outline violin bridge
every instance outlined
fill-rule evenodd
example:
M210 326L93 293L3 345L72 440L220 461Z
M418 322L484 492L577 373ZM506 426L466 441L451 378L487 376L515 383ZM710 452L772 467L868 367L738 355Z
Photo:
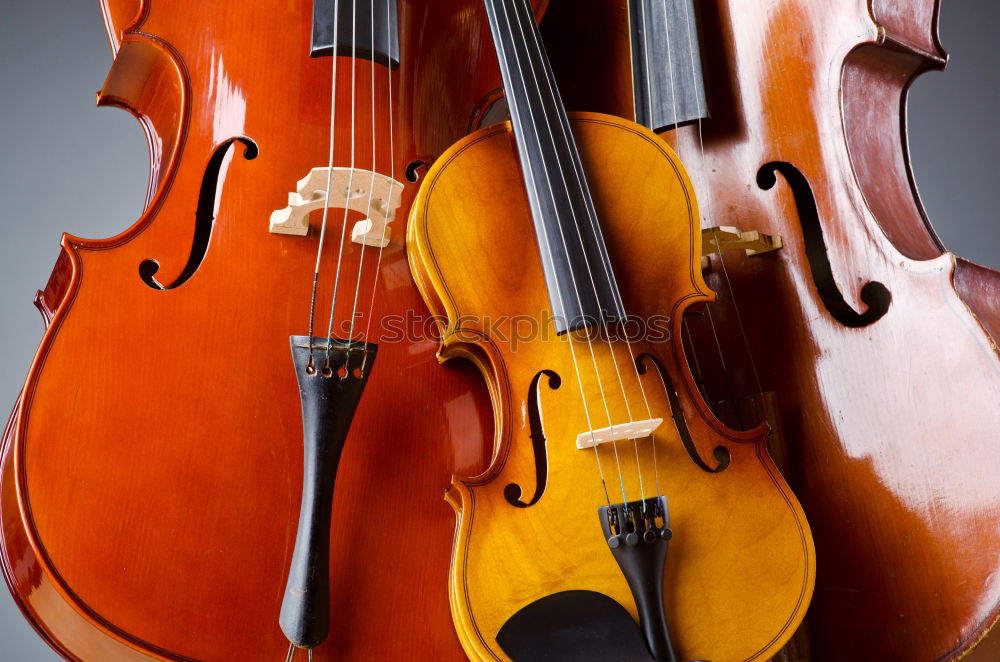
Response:
M651 419L610 426L596 430L580 433L577 438L576 445L578 449L585 449L608 443L629 439L637 439L649 436L664 422L662 418Z
M353 226L351 236L354 243L377 247L388 246L391 234L388 224L392 222L401 203L401 195L404 185L393 178L366 170L341 167L312 169L306 177L298 181L296 191L288 194L288 207L272 212L270 220L270 233L304 236L308 234L310 213L325 206L334 209L349 209L367 215ZM329 179L329 200L327 204L327 191Z
M768 235L755 230L743 231L731 226L723 226L704 229L702 233L702 270L707 269L709 265L707 257L712 254L730 250L744 250L747 256L752 256L774 251L783 247L782 238L778 235Z

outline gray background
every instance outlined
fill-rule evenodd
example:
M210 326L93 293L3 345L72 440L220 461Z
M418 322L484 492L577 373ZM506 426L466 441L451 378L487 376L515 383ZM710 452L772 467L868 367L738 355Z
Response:
M145 140L138 124L124 112L93 107L94 93L103 83L111 58L97 1L34 0L16 3L4 0L0 17L0 318L0 404L3 419L16 397L42 331L41 319L31 304L34 292L45 284L58 253L58 238L63 231L82 237L101 238L119 233L136 219L144 202L148 163ZM1000 135L992 122L998 113L1000 70L996 36L1000 8L993 0L945 0L941 20L942 39L952 58L948 73L928 73L915 85L910 104L910 137L915 173L927 210L945 244L955 253L993 267L1000 267L1000 226L992 195L1000 186L995 165ZM29 662L57 660L21 616L5 589L0 588L0 662Z

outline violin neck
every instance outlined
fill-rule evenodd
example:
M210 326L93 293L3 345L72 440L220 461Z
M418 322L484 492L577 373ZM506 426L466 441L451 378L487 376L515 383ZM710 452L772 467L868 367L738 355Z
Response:
M528 0L484 0L510 111L513 132L536 234L551 306L557 330L560 334L593 324L621 321L625 314L574 137Z

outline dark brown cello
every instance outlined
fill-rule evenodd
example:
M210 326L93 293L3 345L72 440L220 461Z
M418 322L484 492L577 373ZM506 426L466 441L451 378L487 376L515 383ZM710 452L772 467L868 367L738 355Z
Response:
M907 90L916 76L947 62L936 32L939 3L930 1L748 3L714 0L701 2L694 43L703 60L710 117L680 127L656 126L683 158L706 209L704 227L733 226L782 238L783 249L751 257L738 250L708 256L707 279L721 299L688 321L703 388L721 418L748 426L761 420L760 393L773 392L772 427L783 430L791 479L810 519L817 543L817 585L808 625L816 660L987 660L1000 659L996 635L989 636L1000 614L999 446L997 440L1000 377L997 273L946 254L920 204L907 159L904 113ZM556 1L548 20L575 21L576 32L556 66L569 107L631 116L635 111L628 2L593 5L597 16ZM570 46L591 34L605 41L601 63Z
M382 341L377 352L331 345L326 331L336 275L340 275L340 310L332 322L339 336L379 343L387 315L422 309L402 252L403 222L413 191L406 167L428 161L465 132L498 84L476 70L494 71L489 48L467 38L474 32L459 2L399 2L398 65L361 57L363 38L341 54L337 93L333 95L330 57L311 57L314 2L188 3L131 0L103 3L115 60L98 104L122 107L140 118L149 139L152 163L149 202L143 216L120 236L98 242L70 237L39 303L50 323L5 438L2 472L3 570L21 608L50 645L69 660L282 660L290 646L279 625L286 579L293 564L303 480L303 417L288 337L305 335L315 379L353 379L337 368L371 370L341 454L332 512L328 639L313 654L318 660L461 659L446 600L447 557L453 517L440 497L454 468L476 468L491 451L486 403L466 375L437 367L432 340ZM364 172L344 194L391 178L388 193L362 194L365 211L323 205L330 225L318 289L315 330L307 328L322 211L301 213L318 190L305 195L297 182L330 163ZM309 223L304 236L272 232L273 214L286 210ZM329 158L331 110L336 111L334 156ZM382 26L360 21L359 37ZM337 191L321 179L323 202Z

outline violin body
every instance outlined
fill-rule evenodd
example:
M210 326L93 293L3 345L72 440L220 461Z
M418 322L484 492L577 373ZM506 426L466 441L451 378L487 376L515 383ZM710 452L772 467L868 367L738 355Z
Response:
M283 660L289 646L277 624L302 492L302 419L288 336L306 334L319 218L305 237L269 233L268 219L311 168L326 165L330 126L331 58L309 58L311 3L165 3L131 0L103 2L115 60L97 104L123 108L138 117L149 139L151 170L148 206L137 222L117 237L97 241L65 236L58 264L38 304L50 322L5 435L0 490L3 573L25 615L50 645L68 660ZM453 471L475 472L492 453L488 401L471 373L437 366L434 342L404 334L403 315L423 308L403 254L404 221L415 187L408 185L375 281L375 251L348 243L342 273L364 273L362 302L375 339L395 333L395 341L384 342L342 455L333 508L331 633L315 660L455 660L463 655L452 628L445 582L453 516L441 497ZM382 138L358 151L359 166L404 179L408 164L429 160L466 131L497 84L492 50L479 44L461 2L400 2L401 63L391 106L387 69L357 60L357 126L371 126L376 117L398 116L395 147ZM351 139L351 60L340 57L336 163L346 163ZM324 331L334 280L328 270L319 285L317 314ZM330 241L324 259L333 264L338 242ZM339 330L352 314L349 306L334 320ZM400 316L396 327L381 326L391 313Z
M711 200L705 226L736 226L782 237L782 250L749 258L737 251L711 256L706 280L721 296L710 308L715 329L702 317L689 319L704 389L713 405L759 392L753 367L741 350L748 344L764 392L774 392L780 414L769 422L785 432L788 477L809 518L817 547L817 584L807 624L814 660L1000 660L1000 644L991 632L1000 616L1000 483L997 479L1000 387L998 273L947 254L920 205L906 149L905 100L909 87L921 72L943 68L947 57L937 37L937 1L735 3L719 0L700 3L701 32L712 117L702 123L703 154L695 125L662 133L685 162L700 200ZM600 36L610 56L583 75L564 58L553 58L568 107L632 117L627 30L620 29L627 3L618 1L577 22L573 39L560 42L562 48ZM556 1L549 17L570 21L580 11ZM727 370L721 368L714 333L724 351ZM730 424L758 424L752 416Z
M658 340L640 339L631 344L571 341L548 328L546 288L537 251L524 247L532 232L526 197L506 124L487 128L460 141L430 170L411 212L408 244L415 278L432 312L447 320L440 356L473 360L487 381L495 410L498 449L485 473L458 478L448 493L459 519L450 575L451 607L464 649L472 660L509 659L494 637L515 612L542 598L567 590L593 591L611 597L637 618L635 602L599 527L598 510L605 503L592 449L579 450L573 442L593 416L595 426L608 424L598 397L585 412L573 373L582 371L583 389L593 389L597 380L587 351L602 368L610 421L630 420L643 392L654 415L666 419L653 438L619 444L621 473L607 444L599 449L610 498L621 501L618 483L631 500L660 488L667 496L672 537L663 583L668 624L679 658L702 657L719 662L768 658L792 635L808 604L814 567L808 524L764 448L766 428L738 432L726 428L702 407L684 363L678 332L684 308L711 297L696 266L700 255L697 206L681 164L665 144L639 126L608 116L581 114L572 121L626 310L641 319L662 313L666 332ZM676 390L693 446L686 451L678 422L671 423L668 391ZM535 331L512 345L489 323L510 318L511 332ZM620 367L623 393L617 394L611 355ZM731 457L728 466L717 473L721 451Z

